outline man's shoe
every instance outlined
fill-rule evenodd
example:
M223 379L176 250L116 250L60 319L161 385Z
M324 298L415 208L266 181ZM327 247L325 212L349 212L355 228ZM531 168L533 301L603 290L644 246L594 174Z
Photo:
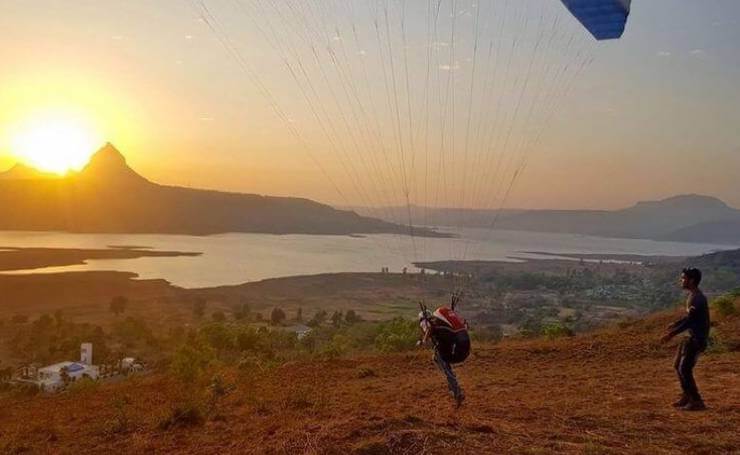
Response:
M680 398L680 399L672 404L673 407L678 408L682 408L688 404L690 400L688 396L684 395Z
M465 396L463 392L459 392L455 397L456 405L458 408L461 407L465 399Z
M690 400L686 405L679 409L686 411L701 411L706 410L706 406L702 400Z

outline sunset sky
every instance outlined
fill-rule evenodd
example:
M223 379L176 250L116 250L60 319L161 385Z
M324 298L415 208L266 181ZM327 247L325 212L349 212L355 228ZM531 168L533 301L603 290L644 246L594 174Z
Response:
M30 130L45 122L62 121L83 132L77 146L91 150L107 141L114 143L138 172L159 183L257 193L308 197L333 204L363 204L348 191L349 199L341 198L273 109L189 1L33 0L2 0L0 8L0 171L15 164ZM736 0L634 0L632 14L623 40L589 45L595 61L581 73L527 160L527 167L505 205L524 208L620 208L645 199L655 199L681 193L699 193L717 196L740 208L740 3ZM298 130L305 134L315 156L342 190L352 184L309 116L284 68L252 28L254 22L234 16L232 1L206 0L214 15L224 18L223 32L267 85ZM408 33L424 29L425 19L409 7ZM458 27L470 30L474 16L461 8ZM372 17L359 17L357 27L371 29ZM532 8L530 20L516 17L518 23L532 24L540 19ZM370 80L380 79L379 67L370 67ZM471 61L461 58L459 71L462 75ZM458 70L439 64L434 70L450 72ZM410 91L425 81L412 77ZM377 175L365 182L366 186L383 180ZM564 25L578 30L570 16ZM411 41L408 51L423 49ZM420 98L410 108L418 114ZM418 115L412 130L421 129ZM426 183L443 186L440 178ZM504 100L505 111L514 108ZM468 93L463 83L458 92ZM417 192L414 202L423 201Z

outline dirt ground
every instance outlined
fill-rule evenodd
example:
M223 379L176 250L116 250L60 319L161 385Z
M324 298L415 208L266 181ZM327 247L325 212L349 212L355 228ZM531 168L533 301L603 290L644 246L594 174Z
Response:
M672 366L675 344L661 345L656 341L669 321L679 316L674 312L580 336L556 340L506 341L497 345L474 346L474 354L457 370L468 397L462 409L454 409L441 375L432 365L429 351L390 355L286 364L264 372L247 375L227 369L227 382L236 386L204 424L163 429L162 423L187 392L165 375L148 376L86 390L32 398L4 398L0 410L0 451L7 453L321 453L343 454L424 453L517 453L528 454L563 453L603 454L740 453L740 316L720 320L714 330L722 336L724 348L700 358L696 375L709 409L698 413L678 412L669 405L678 396L678 386Z

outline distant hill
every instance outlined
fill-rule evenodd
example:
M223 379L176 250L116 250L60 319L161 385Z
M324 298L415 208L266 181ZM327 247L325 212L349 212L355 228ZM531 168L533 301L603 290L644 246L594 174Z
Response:
M56 179L60 177L54 174L41 172L31 167L18 163L13 166L13 167L6 171L0 173L0 180L18 180L41 179Z
M63 178L53 179L43 178L28 171L10 170L11 175L29 175L31 178L6 178L0 179L0 230L54 230L74 232L157 233L202 235L231 232L326 234L408 233L408 227L359 215L351 211L339 210L307 199L221 192L161 185L148 181L128 166L124 156L109 143L96 153L82 172ZM415 230L417 235L438 236L431 230Z
M682 228L662 237L661 240L665 240L689 242L698 242L705 241L710 238L713 243L732 244L740 244L740 220L728 220L726 221L718 221L702 223Z
M665 240L679 240L693 242L720 243L728 239L715 238L712 232L699 227L712 223L732 221L740 222L740 211L730 207L718 199L712 197L697 195L681 195L658 201L644 201L625 209L613 211L561 211L543 210L531 211L502 219L498 227L504 229L511 229L575 233L609 237L642 238Z
M680 195L657 201L642 201L627 209L615 210L500 210L481 210L411 207L412 223L420 225L456 226L480 228L490 228L494 221L497 229L580 234L605 237L632 238L708 243L740 244L740 211L713 197L693 194ZM397 220L405 220L399 208L380 209L356 209L362 214ZM387 213L393 214L392 219Z

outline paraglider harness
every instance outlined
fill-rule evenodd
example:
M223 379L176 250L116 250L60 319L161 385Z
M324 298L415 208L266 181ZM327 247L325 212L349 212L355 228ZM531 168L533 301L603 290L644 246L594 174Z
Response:
M427 330L430 331L429 335L435 349L439 354L443 360L451 364L463 362L469 355L470 351L470 341L467 322L455 312L456 306L460 299L459 295L453 293L450 308L441 307L431 313L423 302L419 302L421 313L421 318Z

